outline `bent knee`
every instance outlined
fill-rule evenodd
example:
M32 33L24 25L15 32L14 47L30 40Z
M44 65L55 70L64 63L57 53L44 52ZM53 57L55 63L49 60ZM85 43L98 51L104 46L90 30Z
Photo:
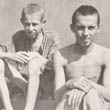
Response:
M35 74L40 75L41 73L41 69L43 65L42 61L38 58L34 58L29 62L28 67L29 76L30 75L34 75Z
M97 100L98 102L99 97L97 91L96 91L93 89L91 89L84 98L84 99L87 103L92 104L96 103Z
M89 110L87 109L92 110L106 110L106 107L101 98L100 98L98 93L96 93L98 92L93 89L91 89L88 94L84 97L84 101L86 105L87 106L83 106L87 108L84 110Z

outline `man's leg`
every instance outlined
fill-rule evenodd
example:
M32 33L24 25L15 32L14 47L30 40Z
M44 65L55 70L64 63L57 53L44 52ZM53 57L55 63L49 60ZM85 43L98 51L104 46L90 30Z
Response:
M3 60L1 58L0 61L0 93L2 94L0 94L3 101L4 106L6 110L13 110L13 108L11 104L9 93L9 91L6 83L5 76L5 65Z
M84 110L107 110L106 106L104 102L104 98L103 100L102 97L100 97L98 93L93 89L91 89L88 94L84 96L83 107Z
M12 81L10 82L14 84L21 89L23 91L24 95L26 94L27 82L22 76L18 70L17 72L17 70L14 66L9 63L5 61L5 68L6 66L5 76L10 80L8 81Z
M42 66L43 65L41 60L37 58L34 58L29 62L28 67L29 76L28 85L27 98L26 105L24 110L33 110L34 108L35 103L38 91L39 87L39 82L41 71L40 70Z

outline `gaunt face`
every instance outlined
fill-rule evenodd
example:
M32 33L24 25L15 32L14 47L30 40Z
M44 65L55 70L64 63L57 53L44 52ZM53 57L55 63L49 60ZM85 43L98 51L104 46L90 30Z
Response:
M24 27L25 32L28 37L32 39L33 38L38 37L36 36L40 33L43 26L43 24L41 20L41 17L40 16L35 14L30 14L32 15L26 15L25 19L22 21L22 23Z
M84 16L80 14L78 14L77 17L77 21L74 27L72 28L71 28L74 33L75 33L76 39L76 43L80 45L82 47L87 47L91 45L94 40L95 37L99 31L99 27L97 23L97 21L98 19L96 14Z

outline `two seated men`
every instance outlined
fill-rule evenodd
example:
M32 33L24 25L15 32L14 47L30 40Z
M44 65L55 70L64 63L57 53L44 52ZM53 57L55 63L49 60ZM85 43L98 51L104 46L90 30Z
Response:
M74 13L72 17L72 23L70 26L76 37L76 43L68 47L65 54L65 50L58 51L59 47L60 47L60 43L58 39L58 35L56 33L48 31L48 32L43 30L44 23L46 22L44 15L44 9L39 6L40 5L34 4L30 4L23 9L22 14L21 21L24 27L24 30L18 32L13 36L12 41L14 48L14 52L10 52L6 45L1 45L0 56L0 90L2 99L6 110L14 110L10 100L8 88L6 83L5 76L8 76L9 79L23 90L25 95L25 91L27 91L26 104L24 110L33 110L39 87L40 79L47 70L48 73L50 69L49 65L53 65L55 74L54 83L55 90L54 94L55 98L58 103L55 110L107 110L106 106L106 102L110 100L110 82L109 78L110 74L110 50L93 42L97 34L100 30L100 17L98 11L94 7L85 5L86 6L80 6ZM101 72L102 66L105 66L104 70L103 77L102 85L98 84L98 81L101 75L102 76ZM9 60L15 61L17 64L17 70L9 63ZM6 74L6 66L10 69L12 75ZM28 77L28 81L23 77L21 73L26 73L27 77Z

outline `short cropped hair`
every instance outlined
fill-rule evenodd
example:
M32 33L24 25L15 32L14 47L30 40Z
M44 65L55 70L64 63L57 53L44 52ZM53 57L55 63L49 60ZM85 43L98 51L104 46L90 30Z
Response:
M77 8L73 14L72 19L72 25L75 25L77 21L77 15L79 14L84 16L96 14L97 16L97 23L99 26L100 22L100 16L98 10L92 6L86 5L82 5L78 8Z
M43 8L39 5L36 3L32 3L30 4L29 4L25 7L23 9L21 15L21 19L23 20L26 16L28 14L35 14L33 13L40 15L41 19L41 21L44 19L45 15L44 16L45 11L44 13L44 8Z

